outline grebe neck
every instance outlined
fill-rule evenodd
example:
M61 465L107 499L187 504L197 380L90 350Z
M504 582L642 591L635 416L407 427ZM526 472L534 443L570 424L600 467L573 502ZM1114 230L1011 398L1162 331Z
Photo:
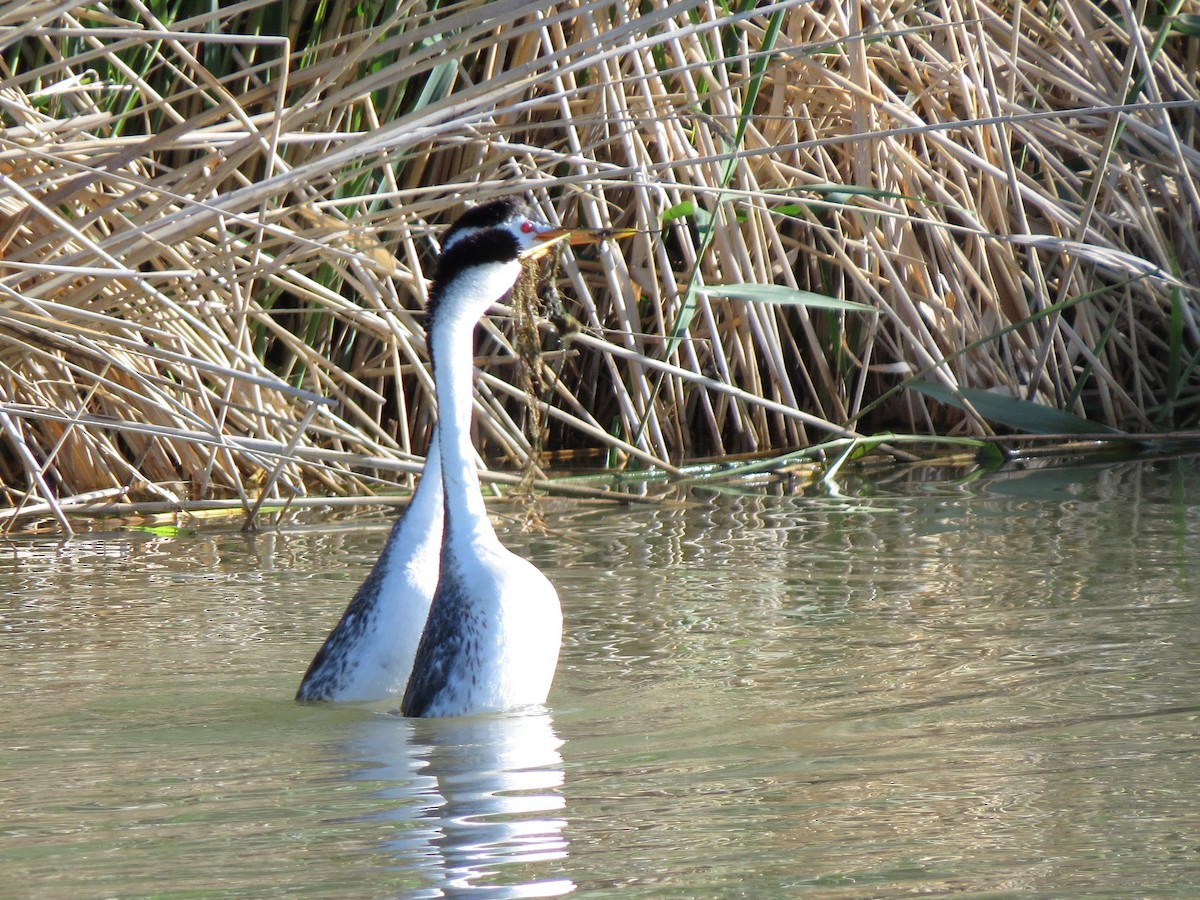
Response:
M471 434L473 398L473 331L479 319L496 298L511 288L520 272L520 262L492 263L472 268L472 279L457 279L446 286L435 311L430 331L430 351L433 362L439 414L439 433L447 528L470 528L476 537L495 540L482 495Z

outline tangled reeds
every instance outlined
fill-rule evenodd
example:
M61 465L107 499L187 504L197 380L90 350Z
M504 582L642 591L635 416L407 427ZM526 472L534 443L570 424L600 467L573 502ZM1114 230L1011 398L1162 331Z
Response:
M1044 407L1132 430L1184 427L1197 421L1200 349L1196 304L1200 268L1200 20L1196 3L1004 2L568 2L542 10L513 0L334 4L254 0L230 5L136 1L116 6L8 0L0 11L0 507L59 519L101 501L237 499L246 508L308 495L364 493L416 469L435 413L420 318L439 227L466 203L520 190L552 217L593 227L635 226L637 237L561 262L561 290L578 325L535 365L544 442L524 433L528 410L510 322L494 318L477 348L480 445L500 469L529 466L535 445L672 469L696 457L784 449L887 427L928 434L986 434L989 422L972 410L970 389ZM764 303L744 299L761 286L776 286Z

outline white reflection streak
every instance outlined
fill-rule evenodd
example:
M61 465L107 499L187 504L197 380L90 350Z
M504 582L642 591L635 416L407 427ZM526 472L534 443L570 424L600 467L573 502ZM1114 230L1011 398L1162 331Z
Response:
M391 821L408 820L416 827L400 828L387 845L409 866L426 872L432 884L425 897L480 895L492 898L560 897L576 888L569 879L517 880L513 876L529 876L528 865L564 859L568 856L564 817L550 814L564 810L561 740L555 733L549 713L540 712L442 719L411 720L389 715L371 717L353 749L357 756L376 764L358 773L360 778L393 782L383 793L403 801L383 815ZM522 866L518 873L505 869L514 865Z

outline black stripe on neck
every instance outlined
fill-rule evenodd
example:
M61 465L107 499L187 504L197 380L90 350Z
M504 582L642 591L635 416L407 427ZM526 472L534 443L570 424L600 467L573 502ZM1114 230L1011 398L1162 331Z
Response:
M428 306L428 313L431 319L436 319L442 296L447 286L460 277L469 277L471 268L492 264L517 261L520 248L514 235L505 229L493 228L466 236L439 257L436 273L430 291Z

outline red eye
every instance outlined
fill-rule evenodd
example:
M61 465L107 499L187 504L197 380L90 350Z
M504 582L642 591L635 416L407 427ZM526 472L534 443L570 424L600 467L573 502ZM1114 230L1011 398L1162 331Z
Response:
M534 225L531 222L525 221L521 223L520 228L522 232L528 234L533 233L536 229Z

